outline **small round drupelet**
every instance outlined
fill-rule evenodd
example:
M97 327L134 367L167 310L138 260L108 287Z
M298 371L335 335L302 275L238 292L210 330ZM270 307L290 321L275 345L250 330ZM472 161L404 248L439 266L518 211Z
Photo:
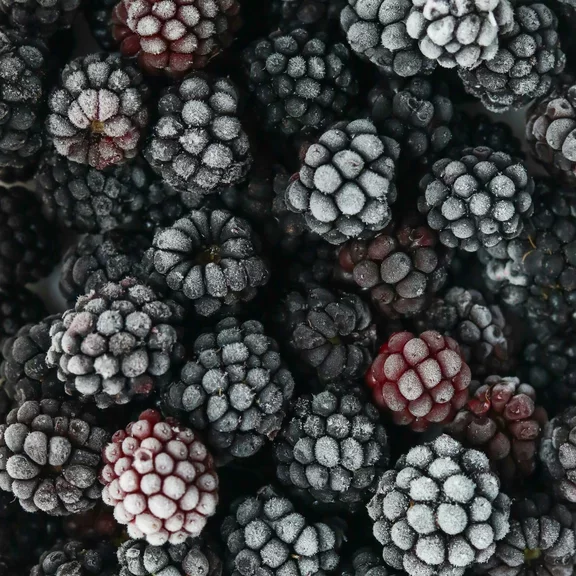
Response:
M14 337L22 327L27 324L37 322L47 315L46 309L41 299L34 293L22 286L17 287L6 287L0 286L0 351L9 339Z
M82 0L55 0L48 2L44 0L0 0L0 13L7 18L11 26L30 38L44 37L49 38L59 31L69 29L72 24Z

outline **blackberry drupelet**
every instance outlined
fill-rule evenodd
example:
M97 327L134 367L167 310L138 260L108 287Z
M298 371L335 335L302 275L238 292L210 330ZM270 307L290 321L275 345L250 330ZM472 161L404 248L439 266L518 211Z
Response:
M252 162L248 137L238 119L239 93L232 81L226 78L211 77L201 73L196 73L164 91L158 103L158 119L152 128L152 134L148 140L144 155L155 172L171 185L180 190L198 188L210 192L221 186L238 183L245 178Z
M386 318L397 318L413 316L423 311L430 303L431 297L444 286L447 278L447 269L452 257L452 250L439 243L437 233L422 223L418 214L408 214L400 222L393 222L375 237L369 240L350 240L340 248L336 275L368 292L373 305Z
M418 336L406 331L394 333L382 346L365 376L366 385L371 389L376 406L390 412L395 425L409 425L414 431L423 432L432 424L445 424L452 421L457 410L461 409L468 401L471 378L470 369L463 359L457 342L451 338L429 329Z
M100 170L135 157L140 150L143 133L148 123L148 114L147 104L149 89L137 68L117 54L96 53L74 59L66 65L60 75L59 84L50 94L48 100L49 113L46 122L46 130L57 152L75 162L89 165Z
M464 149L459 160L445 158L434 163L430 172L420 182L421 195L418 200L418 210L427 216L428 223L431 228L439 231L440 241L447 246L471 252L477 251L481 246L492 247L502 240L514 238L521 234L525 220L533 211L532 195L534 190L534 181L522 162L504 153L494 151L486 147Z
M499 113L524 106L534 99L546 95L553 87L556 78L563 70L567 59L561 48L557 31L558 21L552 9L542 3L532 3L515 7L513 29L501 39L499 48L493 58L470 70L460 68L458 72L466 91L479 99L488 110Z
M216 324L212 332L206 332L197 337L191 349L190 359L181 370L180 379L172 382L163 396L163 407L168 411L175 411L188 420L194 429L202 431L207 444L219 456L250 457L276 436L282 425L295 387L294 379L282 360L275 340L267 336L260 322L249 320L242 323L233 317L227 317Z
M49 38L59 31L68 29L71 27L82 0L57 0L53 2L46 2L42 0L0 0L0 12L4 14L11 26L30 38L44 37Z
M412 7L412 2L408 0L348 0L348 5L343 8L340 18L342 28L353 51L372 62L379 70L388 76L408 77L423 74L429 74L436 68L436 62L428 58L421 53L416 42L408 33L406 27L406 20Z
M360 377L371 362L376 340L376 330L369 307L361 298L353 294L332 292L328 289L315 286L306 286L297 291L290 292L280 305L276 319L289 347L310 367L315 370L320 380L325 382L341 379L352 379Z
M101 490L98 481L98 471L102 461L101 453L109 437L108 433L98 425L94 417L83 410L77 403L52 399L45 399L38 401L28 401L10 412L5 423L0 428L0 488L12 492L27 512L43 512L57 517L83 512L93 507L100 498Z
M394 79L379 83L368 93L368 102L371 118L381 134L394 139L400 144L401 154L410 161L416 159L426 162L438 158L451 142L452 138L451 125L454 112L446 84L422 77L415 77L407 80Z
M59 258L59 243L46 219L42 216L40 203L28 189L19 186L7 187L0 186L0 286L21 286L27 283L38 281L49 274Z
M159 413L153 410L147 410L140 415L138 421L129 423L125 430L118 430L103 451L104 466L99 479L105 485L102 494L103 501L114 508L114 517L119 524L126 525L130 538L144 539L153 546L184 543L189 536L197 537L204 528L208 517L214 515L218 501L218 479L211 456L202 442L191 429L182 426L177 422L163 421Z
M185 298L193 303L197 313L203 316L209 316L219 311L222 307L252 300L256 295L258 289L268 282L270 271L265 261L260 255L260 242L247 220L234 216L230 211L217 209L212 211L204 210L194 210L171 226L156 232L151 253L154 269L163 278L170 289L183 294Z
M353 97L358 93L357 81L350 67L350 53L342 43L335 43L321 32L315 34L300 28L286 33L279 30L253 43L243 52L244 66L250 92L255 98L256 110L263 120L265 129L287 137L303 132L317 132L347 113L351 106Z
M116 43L112 35L112 30L110 24L112 13L117 3L117 0L85 0L83 3L84 15L87 21L91 33L97 43L103 50L110 51L114 50Z
M222 538L226 546L226 571L232 576L247 576L257 573L279 576L286 574L297 576L307 576L311 574L324 576L338 570L340 560L339 555L343 537L340 530L328 523L320 522L313 523L296 510L292 502L269 485L260 489L256 496L245 497L233 503L230 515L226 517L221 526Z
M73 306L79 296L87 295L94 290L98 290L109 282L119 282L128 277L139 277L142 273L142 266L141 261L145 252L151 245L151 241L143 235L117 230L101 234L89 234L79 239L77 243L69 249L63 257L62 270L59 283L60 289L69 304Z
M304 214L306 226L332 244L341 244L350 238L369 237L386 226L391 220L390 205L396 201L397 193L395 182L397 162L400 154L400 147L396 141L386 136L382 136L370 120L364 119L349 122L343 121L334 125L320 136L318 140L306 150L300 170L286 189L284 199L289 210Z
M436 299L431 305L416 321L416 327L420 330L432 329L452 337L459 343L461 353L466 363L470 366L472 373L475 377L507 371L512 367L513 352L504 315L500 307L495 304L489 305L480 291L453 286L446 293L443 298Z
M128 58L137 57L139 66L148 74L163 74L173 78L182 77L193 69L202 68L224 48L228 47L234 40L235 34L242 24L240 17L240 3L236 0L144 0L137 2L130 0L119 0L112 13L111 30L114 40L120 44L120 52Z
M74 308L63 313L61 321L53 324L50 330L51 344L46 360L49 367L58 367L58 378L65 383L67 393L78 397L83 401L93 401L100 408L107 408L114 404L126 404L135 396L146 397L161 383L171 378L171 370L182 358L183 352L176 326L182 323L184 309L173 301L159 298L151 288L139 283L135 278L126 278L118 283L107 283L97 291L79 298Z
M457 413L453 421L445 428L446 432L467 446L473 447L484 452L488 457L499 477L509 490L532 475L536 468L538 447L542 431L548 420L545 409L536 403L536 391L531 385L522 383L517 377L504 377L492 375L486 378L483 383L475 381L470 385L471 398L467 405Z
M274 454L277 464L276 473L278 478L290 491L303 498L305 502L328 504L348 510L357 510L374 495L379 476L386 470L389 457L388 440L385 428L379 421L378 409L366 397L362 390L346 385L332 387L315 395L305 394L296 399L291 417L283 427L274 444Z
M8 339L15 336L18 331L26 324L39 321L47 314L44 304L37 295L22 286L17 287L4 287L0 286L0 352Z
M368 505L368 513L374 522L373 535L382 544L384 561L393 568L406 571L410 576L452 574L456 576L464 574L466 569L488 561L495 551L497 543L505 537L509 530L510 499L500 489L498 477L491 472L488 458L480 451L463 448L460 443L445 434L430 443L417 446L398 459L395 469L384 473L380 481L377 494Z
M118 559L120 570L117 576L153 576L157 574L165 574L169 576L221 576L223 567L214 545L202 538L196 538L187 540L180 544L167 544L161 547L148 545L144 540L129 540L123 543L118 550Z

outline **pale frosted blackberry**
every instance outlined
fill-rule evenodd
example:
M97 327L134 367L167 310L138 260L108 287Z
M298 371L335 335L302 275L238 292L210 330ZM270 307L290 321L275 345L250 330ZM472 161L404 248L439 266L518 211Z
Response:
M23 326L10 338L5 342L2 351L3 361L0 367L0 375L4 380L4 387L11 399L20 404L28 400L40 400L44 398L51 398L62 399L64 395L64 387L57 376L57 370L48 366L46 362L46 355L51 345L50 331L51 325L60 320L60 313L45 318L37 323L30 323Z
M338 571L340 559L339 554L343 536L338 528L323 522L312 523L296 510L292 502L269 485L260 489L256 495L243 498L232 504L231 515L226 517L221 526L221 532L226 548L226 565L228 573L232 576L250 576L254 574L306 576L312 574L322 576Z
M67 393L79 397L84 401L93 401L101 408L106 408L114 404L125 404L135 396L148 396L158 384L169 377L172 364L181 358L182 350L176 326L182 323L183 309L171 300L160 299L151 288L139 283L133 278L127 278L118 283L109 282L95 292L79 298L74 308L63 313L62 321L54 323L50 329L51 345L47 355L47 365L58 367L58 378L65 383Z
M256 101L256 110L264 122L265 129L288 136L301 132L318 131L342 116L349 110L352 98L358 91L358 85L350 66L350 53L342 43L335 43L322 33L313 34L300 28L286 33L276 30L267 37L256 41L243 51L243 58L249 89Z
M100 170L112 165L120 164L137 155L141 147L143 132L148 123L148 111L147 104L149 90L140 71L127 60L114 53L96 53L74 59L64 67L60 75L58 86L52 90L48 98L49 113L46 122L46 130L57 152L75 162L89 165Z
M83 411L79 405L72 402L48 399L37 401L27 401L9 413L5 423L0 428L0 488L12 492L24 509L30 512L42 512L56 516L80 513L93 507L100 500L101 488L98 479L98 472L102 462L101 453L109 437L108 433L98 425L93 416Z
M366 58L375 65L386 75L391 76L409 77L421 74L429 74L436 68L436 61L428 58L420 52L416 40L410 37L406 29L406 20L412 7L412 2L408 0L348 0L348 5L341 10L340 21L348 42L353 51Z
M499 48L493 58L470 70L462 68L458 71L466 91L480 99L483 104L488 110L500 113L512 108L520 108L536 98L546 95L552 88L556 78L563 70L567 59L561 48L557 30L558 22L555 13L546 4L534 2L516 7L514 13L514 24L512 30L501 39Z
M8 339L14 337L21 327L29 323L40 321L47 313L44 305L41 299L23 286L16 287L4 287L0 286L0 351Z
M221 576L223 567L217 551L212 543L202 538L193 538L179 544L166 544L162 546L153 546L148 544L143 540L129 540L123 543L118 550L119 576L153 576L157 575L176 576Z
M282 426L295 385L294 379L282 360L275 340L267 336L261 323L253 320L241 322L233 317L228 317L217 323L212 332L207 332L198 336L189 352L191 357L181 370L179 379L172 382L163 396L164 407L169 411L175 411L182 417L188 419L193 428L204 432L204 437L209 446L223 456L250 457L263 447L267 441L274 438Z
M510 500L500 489L498 477L491 472L489 460L482 452L465 448L457 441L446 435L442 435L432 442L415 447L399 459L394 470L386 471L380 481L377 493L368 506L368 513L374 522L373 534L383 547L383 560L396 570L404 570L411 576L452 574L461 576L466 569L488 561L496 550L497 542L502 540L509 531Z
M376 328L373 322L369 306L357 295L345 293L335 293L323 287L303 287L298 291L290 292L282 302L276 318L289 346L304 362L315 370L322 381L329 381L341 378L356 378L362 375L371 361L376 341Z
M83 237L67 251L63 258L62 269L59 284L62 293L70 305L73 307L78 297L99 289L108 282L118 282L128 277L138 277L141 273L141 261L145 251L150 247L151 241L143 235L116 230L102 234L89 234Z
M59 0L52 2L46 2L42 0L0 0L0 10L6 17L11 26L27 36L32 38L40 36L46 38L54 35L57 31L67 29L71 27L82 0Z
M492 247L502 240L518 237L522 231L525 219L533 212L532 195L534 191L534 181L521 161L486 147L464 149L460 160L440 159L433 165L430 173L423 177L420 183L421 195L418 200L418 210L427 216L428 223L432 229L439 231L440 241L450 247L457 247L469 252L477 251L481 246Z
M195 209L169 227L158 230L154 238L151 254L155 271L164 278L168 288L184 295L187 300L192 301L197 312L203 316L208 316L218 311L221 307L251 300L256 296L257 289L268 282L270 271L265 261L260 255L260 243L247 220L235 216L229 211L216 209L212 211Z
M368 237L385 227L391 220L390 206L398 198L395 183L397 162L400 154L400 147L396 141L381 134L370 120L364 119L349 122L343 121L334 125L320 136L318 140L307 149L299 172L286 189L284 199L289 210L304 214L307 227L332 244L340 244L351 238Z
M415 159L427 160L431 157L436 159L448 146L452 141L451 123L454 112L452 102L449 96L447 85L424 77L416 77L405 81L394 79L381 83L372 89L368 95L368 102L371 118L381 134L389 137L399 142L402 154L409 160Z
M414 0L406 21L406 30L411 37L418 40L418 46L424 56L436 61L442 66L448 68L459 67L465 69L472 69L484 61L491 61L495 56L499 43L499 35L507 33L511 30L514 18L513 8L508 0L475 0L471 3L464 0L440 0Z
M210 191L220 186L238 183L245 178L252 162L248 137L239 121L239 93L232 81L226 78L210 77L200 73L195 73L164 91L158 103L158 118L152 129L152 133L147 143L144 155L156 173L174 187L184 190L196 187Z
M314 395L306 394L296 399L291 417L283 427L274 444L274 455L277 463L276 474L280 481L292 491L309 502L317 502L341 506L347 509L357 509L362 502L366 503L374 494L380 475L386 470L389 456L387 432L380 422L378 408L369 401L366 394L359 388L342 386L332 388Z

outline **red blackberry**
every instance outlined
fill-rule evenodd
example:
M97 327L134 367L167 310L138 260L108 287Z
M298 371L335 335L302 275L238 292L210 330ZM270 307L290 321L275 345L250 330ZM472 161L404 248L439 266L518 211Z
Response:
M140 419L114 434L112 441L103 451L104 466L101 472L101 482L105 485L102 496L105 503L114 507L114 517L119 523L128 525L128 534L134 538L145 538L150 544L158 546L168 542L175 544L183 543L189 536L198 536L204 527L208 518L214 514L218 500L218 477L214 469L213 461L205 446L191 429L179 426L168 421L163 421L159 413L153 410L147 410L140 415Z
M192 69L202 68L224 48L230 45L234 38L234 33L242 24L239 16L240 6L238 0L121 0L116 6L112 14L112 34L115 40L120 43L120 50L125 57L138 57L139 66L149 74L165 74L172 77L181 77Z
M379 353L366 373L366 383L373 391L374 399L377 405L392 413L393 421L399 425L409 425L414 431L425 431L432 423L445 424L452 420L457 410L463 407L468 399L471 372L462 357L458 343L451 338L430 330L417 336L407 331L394 333L380 349Z

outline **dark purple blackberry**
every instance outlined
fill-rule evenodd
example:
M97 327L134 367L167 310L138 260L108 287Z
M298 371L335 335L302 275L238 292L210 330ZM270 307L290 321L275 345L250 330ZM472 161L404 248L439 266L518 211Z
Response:
M83 4L83 10L91 32L94 38L100 47L107 51L111 51L115 49L117 44L112 35L111 28L111 19L113 10L117 3L117 0L86 0Z
M350 556L348 560L344 557L341 576L389 576L395 573L383 562L380 552L376 551L375 547L367 546L355 550Z
M27 36L33 38L38 36L47 38L52 36L58 31L70 28L82 0L58 0L48 3L42 0L0 0L0 11L4 14L11 26Z
M17 288L0 286L0 351L8 339L15 336L19 329L26 324L36 322L46 316L47 312L42 300L23 286Z
M290 30L299 27L319 26L324 28L328 23L333 27L337 27L339 15L342 9L346 4L346 0L270 0L270 9L273 23L283 30Z
M18 186L7 188L0 185L0 285L9 286L21 286L27 283L37 281L48 275L59 258L59 242L51 227L42 214L40 204L34 196L28 189Z

